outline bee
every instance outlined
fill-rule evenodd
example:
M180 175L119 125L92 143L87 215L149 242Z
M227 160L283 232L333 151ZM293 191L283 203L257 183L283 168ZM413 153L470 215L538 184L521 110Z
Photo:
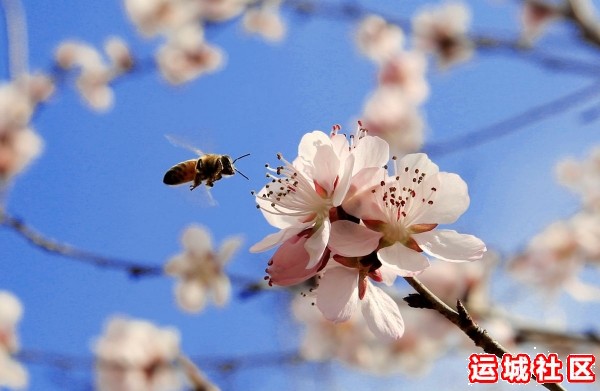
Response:
M238 160L251 155L245 154L233 160L229 155L215 154L205 154L199 150L179 143L171 137L167 137L172 143L190 149L200 156L199 157L181 162L170 168L164 175L163 182L168 185L177 185L189 182L191 181L190 190L193 190L203 183L209 188L213 187L214 183L226 176L232 176L237 172L248 180L249 178L241 172L235 168L234 163Z

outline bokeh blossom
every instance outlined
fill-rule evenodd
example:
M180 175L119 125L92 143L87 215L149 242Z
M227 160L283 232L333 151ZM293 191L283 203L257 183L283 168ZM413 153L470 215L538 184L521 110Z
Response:
M473 45L467 35L470 23L470 12L466 5L457 2L455 3L450 2L434 7L428 6L415 15L412 21L414 43L416 48L435 55L439 63L442 67L446 67L452 64L468 60L471 56L473 51Z
M286 27L278 11L278 7L267 5L264 6L251 8L245 12L243 19L244 30L249 33L258 34L268 41L275 42L281 41L284 37L286 32Z
M96 356L96 388L101 391L174 391L183 389L183 378L174 364L180 353L180 334L175 328L160 328L147 321L114 317L107 324L103 334L95 341L93 349Z
M166 273L178 279L175 288L175 295L179 306L189 312L199 312L205 307L207 299L211 296L216 305L223 306L229 301L231 286L230 280L224 271L224 267L242 244L242 239L238 237L232 237L225 240L218 251L213 250L212 238L209 231L201 226L191 225L184 232L181 239L184 248L184 252L171 258L165 266Z
M108 61L92 46L83 42L69 40L62 42L56 50L55 57L58 66L66 70L75 68L79 70L79 74L76 80L77 89L87 104L92 108L99 111L106 111L112 107L114 99L114 94L109 84L117 77L123 73L129 71L133 66L133 58L128 47L124 41L117 37L111 37L106 42L104 47Z
M318 285L314 294L317 307L328 320L342 322L351 319L359 307L369 328L377 337L399 339L405 331L404 322L397 305L391 297L374 283L392 284L397 276L414 276L428 267L429 263L423 253L452 262L474 261L481 258L486 249L482 241L471 235L460 234L451 230L436 230L437 225L452 223L468 208L469 200L466 185L458 175L442 172L423 154L408 155L394 164L395 172L391 176L387 174L387 163L390 157L388 144L378 137L370 136L367 130L360 127L351 144L339 132L339 127L335 126L330 136L318 131L307 134L301 139L297 158L291 163L278 154L284 165L269 169L271 181L256 196L257 205L269 223L280 230L251 247L251 251L262 251L279 246L266 270L270 284L289 286L316 276Z
M387 23L382 17L375 15L369 15L363 19L358 27L356 34L356 42L359 49L364 55L377 62L383 61L389 58L399 51L403 44L404 40L404 34L400 28L392 24Z
M16 331L17 325L22 316L23 310L22 305L19 299L11 293L6 291L0 291L0 388L7 387L11 389L23 389L27 387L28 381L28 374L24 367L11 356L15 354L19 351L19 339Z
M522 39L524 44L530 45L541 36L551 22L559 18L560 14L555 6L536 1L524 1L520 14L520 20L522 27Z
M54 91L54 85L50 78L42 74L22 75L13 82L0 85L0 185L19 173L34 159L42 152L43 141L30 125L31 118L38 104L48 99Z

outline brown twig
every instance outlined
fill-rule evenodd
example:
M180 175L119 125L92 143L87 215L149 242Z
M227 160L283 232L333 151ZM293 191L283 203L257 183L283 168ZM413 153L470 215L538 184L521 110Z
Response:
M493 354L500 358L509 351L491 337L485 330L478 326L469 314L461 302L457 299L457 310L453 309L443 302L417 279L413 277L403 277L421 296L423 300L429 303L428 308L435 310L461 329L477 346L482 348L487 353ZM544 383L543 386L549 390L554 391L562 391L566 390L559 384L553 383ZM535 379L533 373L531 378Z

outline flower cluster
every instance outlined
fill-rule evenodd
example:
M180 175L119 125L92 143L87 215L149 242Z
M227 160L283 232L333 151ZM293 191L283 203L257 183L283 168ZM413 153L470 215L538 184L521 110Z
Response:
M21 364L14 360L11 356L19 351L19 341L16 332L16 327L22 316L23 309L20 301L12 294L6 291L0 291L0 388L7 387L13 389L19 389L26 388L28 381L28 376L26 371Z
M225 63L225 55L220 49L209 44L204 38L204 26L208 23L215 23L228 21L244 13L243 25L247 32L260 35L270 41L278 41L284 37L285 27L279 15L278 10L280 5L278 0L259 2L255 4L248 0L125 0L125 6L128 16L142 34L148 38L159 36L164 37L164 42L156 53L156 60L163 77L172 84L183 84L204 74L218 71Z
M400 28L387 22L379 16L369 15L359 25L356 36L357 45L361 52L376 63L379 68L378 87L370 96L365 104L361 117L372 135L379 136L387 141L395 153L406 153L418 151L423 144L425 123L417 107L426 100L430 89L425 79L426 65L426 57L418 51L408 51L403 49L404 35Z
M349 320L359 306L369 327L377 336L398 338L404 333L404 324L396 303L380 288L373 283L382 282L390 286L397 276L415 276L430 266L426 254L452 262L474 261L481 258L486 249L482 241L475 237L450 230L435 230L438 224L452 223L467 209L469 202L466 185L458 175L443 172L423 154L409 154L399 160L393 158L393 174L388 174L389 146L382 138L371 136L362 127L349 142L336 125L331 135L316 131L306 134L300 142L297 158L290 162L278 155L283 165L274 168L268 167L271 181L256 194L257 205L268 222L281 231L270 235L252 247L250 251L263 251L279 246L266 270L270 284L289 286L317 276L316 305L327 319L337 322Z
M533 238L526 249L512 260L510 266L516 278L537 288L542 288L546 291L555 292L564 289L575 298L581 300L600 300L600 289L581 281L577 276L586 265L600 266L600 148L595 148L586 161L578 162L570 159L562 162L557 166L558 181L580 195L582 209L569 219L556 221Z
M42 139L31 128L29 124L36 107L39 103L48 99L54 90L54 85L48 77L41 74L22 75L12 82L0 85L0 185L7 181L20 172L35 158L39 155L42 149Z
M103 335L98 338L94 345L94 350L97 361L97 389L101 391L175 391L183 388L182 379L175 366L175 362L180 353L179 343L180 339L179 332L171 328L159 328L149 322L115 317L107 324Z
M65 41L56 49L55 58L58 66L67 70L76 68L80 70L76 83L77 88L87 104L95 110L104 111L113 106L114 95L109 83L122 74L131 70L134 64L133 58L127 45L123 40L117 37L111 37L105 42L104 49L108 61L93 47L87 43L75 41Z
M175 287L175 296L180 307L189 312L200 312L205 306L207 298L210 294L216 305L221 306L225 305L229 299L231 287L230 281L223 269L226 264L242 244L242 239L238 237L232 237L225 240L218 252L214 251L210 234L208 230L201 226L191 225L184 231L181 240L185 250L183 253L171 258L165 266L166 273L179 279Z

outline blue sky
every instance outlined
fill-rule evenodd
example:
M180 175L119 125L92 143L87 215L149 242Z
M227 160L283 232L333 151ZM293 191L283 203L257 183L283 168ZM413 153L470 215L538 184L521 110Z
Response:
M227 51L227 65L222 71L178 88L171 87L153 70L125 78L115 86L116 105L108 114L98 114L85 107L71 85L60 85L57 93L35 118L34 127L45 140L45 153L11 186L6 209L49 237L94 252L160 266L180 250L179 236L186 225L196 222L210 227L217 243L232 234L244 234L245 243L228 270L257 280L262 278L269 254L249 254L248 247L272 231L255 207L249 191L263 187L265 162L274 163L277 151L293 159L302 134L315 129L327 130L336 122L351 130L369 92L376 86L376 68L353 47L351 22L301 17L284 11L289 26L287 39L275 47L245 35L237 21L207 30L207 39ZM185 315L176 307L172 294L173 280L163 277L134 280L117 271L99 269L35 249L7 229L0 230L0 287L18 295L26 306L20 329L23 348L89 357L92 338L100 334L104 321L113 314L125 314L181 329L184 351L191 355L229 357L266 352L286 351L297 346L298 336L287 317L286 294L268 292L247 300L234 299L226 309L209 308L198 316ZM598 122L582 123L581 110L597 107L599 100L590 100L577 108L526 127L514 133L479 146L432 158L443 170L460 174L469 185L472 206L454 226L457 231L473 233L506 255L520 249L528 239L552 221L571 215L577 208L577 198L558 185L552 175L555 163L566 156L584 157L592 145L599 143ZM544 69L518 54L493 51L477 54L473 61L445 72L430 67L431 96L424 107L430 142L443 141L501 120L590 84L592 78ZM56 2L24 1L29 29L31 69L49 70L55 48L62 40L74 38L99 46L109 35L119 35L130 43L136 56L148 59L158 42L141 39L126 18L121 2L84 0ZM208 372L225 389L276 389L289 381L290 370L294 390L313 389L316 383L340 390L348 384L376 384L383 390L409 384L413 390L439 385L440 378L409 380L399 377L377 380L334 364L330 367L258 368L224 376ZM251 180L236 176L217 183L212 193L219 206L209 208L199 193L162 185L163 172L177 162L193 157L184 149L173 147L163 135L178 135L207 150L237 156L248 153L252 155L236 164ZM511 3L488 1L473 5L475 30L516 36L516 7ZM599 55L570 40L573 30L557 28L541 44L545 51L595 62ZM31 390L64 390L60 377L45 367L30 365ZM365 5L392 15L408 17L421 2L365 1ZM84 371L77 374L83 383L71 382L70 389L83 389L91 374ZM577 303L576 314L597 310L597 305ZM451 376L466 380L459 358ZM579 316L573 320L572 327L594 324ZM5 36L0 38L0 53L6 58ZM8 77L5 61L1 62L0 75Z

